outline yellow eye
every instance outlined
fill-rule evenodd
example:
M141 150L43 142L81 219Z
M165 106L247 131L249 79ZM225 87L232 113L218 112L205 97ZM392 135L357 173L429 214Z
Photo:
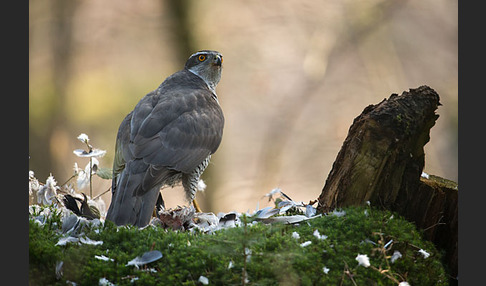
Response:
M206 57L205 55L199 55L198 60L202 62L203 61L207 58Z

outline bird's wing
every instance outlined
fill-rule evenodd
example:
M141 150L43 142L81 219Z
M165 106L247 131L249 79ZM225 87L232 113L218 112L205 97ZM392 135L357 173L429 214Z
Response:
M132 116L132 112L130 112L124 119L120 125L117 135L116 139L115 148L115 155L113 165L113 179L125 168L126 160L131 158L130 154L126 154L126 151L128 151L128 145L130 137L130 123Z
M224 120L222 111L214 96L202 79L188 71L182 71L171 76L156 90L146 95L120 125L117 137L113 167L114 176L112 201L107 213L107 219L119 224L132 224L142 226L148 224L159 192L160 184L181 173L190 173L210 155L215 152L221 142Z
M187 173L195 169L206 157L215 152L221 142L224 120L222 111L209 88L172 88L144 98L133 111L131 122L131 140L128 147L135 158L142 158L144 162L155 167L162 167Z

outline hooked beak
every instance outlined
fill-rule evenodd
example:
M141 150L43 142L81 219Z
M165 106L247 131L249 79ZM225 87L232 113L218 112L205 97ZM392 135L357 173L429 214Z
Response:
M213 61L213 65L220 67L222 66L223 60L221 55L217 55Z

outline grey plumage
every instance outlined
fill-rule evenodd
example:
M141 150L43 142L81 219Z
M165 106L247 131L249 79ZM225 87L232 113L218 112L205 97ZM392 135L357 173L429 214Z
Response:
M181 181L189 203L194 199L197 184L202 173L207 166L211 156L217 149L221 142L224 123L224 117L215 92L215 88L221 77L222 57L218 52L205 50L193 54L187 61L184 69L171 75L155 90L146 95L125 118L120 125L116 140L112 187L112 200L106 218L119 225L130 224L142 227L149 223L161 186L173 186Z

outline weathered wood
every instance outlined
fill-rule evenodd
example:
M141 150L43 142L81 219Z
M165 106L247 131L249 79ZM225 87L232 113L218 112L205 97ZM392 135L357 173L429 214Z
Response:
M444 260L447 262L452 278L457 277L458 271L458 186L455 182L432 175L427 178L421 177L419 187L415 192L408 195L409 199L400 197L397 199L400 203L395 210L405 217L408 220L414 222L420 228L424 230L424 237L432 242L440 249L445 250L445 255Z
M416 89L411 89L401 95L393 94L388 98L377 104L368 106L354 121L326 181L318 201L318 212L327 212L339 207L354 205L361 205L368 201L373 205L382 207L399 213L409 220L415 222L419 228L425 229L425 236L447 251L452 276L457 274L457 185L453 188L446 188L432 180L420 179L425 162L424 146L430 139L429 132L439 117L435 112L440 104L438 94L428 86L422 86Z

